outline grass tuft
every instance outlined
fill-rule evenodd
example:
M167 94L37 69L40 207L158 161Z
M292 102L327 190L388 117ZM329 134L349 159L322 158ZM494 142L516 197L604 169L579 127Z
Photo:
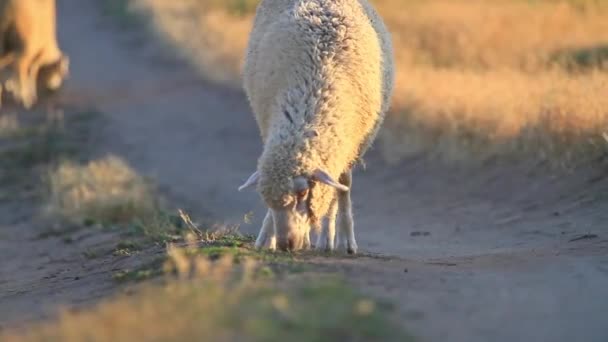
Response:
M153 215L157 211L158 205L154 191L150 183L136 172L121 159L115 156L109 156L104 158L81 165L71 161L62 162L48 175L49 185L49 211L73 222L81 223L85 222L90 223L94 221L104 224L113 224L130 222L135 219L144 219Z

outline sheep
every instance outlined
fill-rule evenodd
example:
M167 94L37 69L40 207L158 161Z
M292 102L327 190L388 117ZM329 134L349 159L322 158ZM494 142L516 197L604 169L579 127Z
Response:
M37 101L38 85L38 78L45 90L54 91L60 88L69 72L69 57L60 50L56 36L56 5L55 0L0 0L0 70L11 66L14 74L4 85L25 108L30 108Z
M315 248L332 251L334 248L336 216L338 220L338 243L344 246L350 255L358 252L354 232L351 199L352 169L374 141L389 106L394 84L394 61L391 37L382 20L373 7L365 0L264 0L258 5L246 53L243 74L244 89L254 114L264 146L255 172L239 187L239 191L255 185L268 209L255 244L256 248L295 250L310 247L309 229L321 229ZM322 229L322 219L327 219L326 229Z

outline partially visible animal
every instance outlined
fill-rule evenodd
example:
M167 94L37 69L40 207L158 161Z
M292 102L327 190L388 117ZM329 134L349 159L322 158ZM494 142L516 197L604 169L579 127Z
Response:
M263 0L258 6L253 28L248 45L244 68L244 88L255 116L264 146L256 170L238 190L255 185L268 208L255 247L278 248L282 250L294 250L310 247L310 229L321 230L316 248L334 250L336 219L338 227L338 243L344 245L348 253L356 253L357 245L354 233L351 198L352 168L373 142L389 107L394 81L394 59L390 34L378 14L366 0ZM323 219L327 220L326 226L322 227Z
M55 91L60 88L69 73L69 57L60 50L56 36L56 0L0 0L0 69L10 68L11 76L4 84L4 88L12 93L13 97L26 108L30 108L37 100L39 90Z

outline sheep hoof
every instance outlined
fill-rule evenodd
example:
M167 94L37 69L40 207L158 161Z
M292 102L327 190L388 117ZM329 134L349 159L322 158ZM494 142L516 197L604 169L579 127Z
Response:
M272 236L268 239L267 237L267 245L266 245L269 250L274 251L276 250L276 236Z
M259 249L263 248L265 243L265 239L262 239L258 238L255 242L254 247L255 249Z
M358 247L356 243L357 242L350 242L352 243L348 243L347 246L346 250L349 255L353 255L357 253Z

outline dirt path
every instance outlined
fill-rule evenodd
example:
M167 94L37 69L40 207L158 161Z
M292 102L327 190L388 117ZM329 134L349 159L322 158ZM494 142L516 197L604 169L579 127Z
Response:
M362 250L387 256L338 260L326 258L317 260L320 268L343 273L365 290L394 302L405 325L425 341L608 341L608 263L607 199L608 180L605 168L583 170L571 175L551 176L533 163L495 164L470 169L441 165L420 157L412 158L397 166L387 166L373 150L367 157L368 171L356 173L354 193L357 238ZM255 193L237 193L236 188L251 172L261 148L256 128L243 95L239 92L199 81L186 65L161 59L157 48L142 41L141 36L112 28L100 16L93 0L59 0L61 41L72 58L72 74L67 93L82 95L80 101L93 101L109 121L102 134L105 138L98 153L114 153L126 159L142 173L153 176L172 198L194 214L239 224L246 213L254 211L254 224L241 226L243 231L256 233L264 211ZM54 293L44 279L21 279L22 282L39 283L44 290L39 296L17 291L9 302L1 298L2 313L9 316L39 305L78 301L81 297L97 297L111 290L92 275L90 283L72 291L60 282L59 299L44 299ZM40 247L18 245L26 239L16 235L13 240L15 250ZM46 267L39 259L32 259L25 268ZM76 269L76 262L67 255L59 261ZM16 277L28 277L28 272L10 270ZM21 258L27 258L27 252L14 252ZM592 238L570 241L585 234ZM58 246L45 246L49 251Z

